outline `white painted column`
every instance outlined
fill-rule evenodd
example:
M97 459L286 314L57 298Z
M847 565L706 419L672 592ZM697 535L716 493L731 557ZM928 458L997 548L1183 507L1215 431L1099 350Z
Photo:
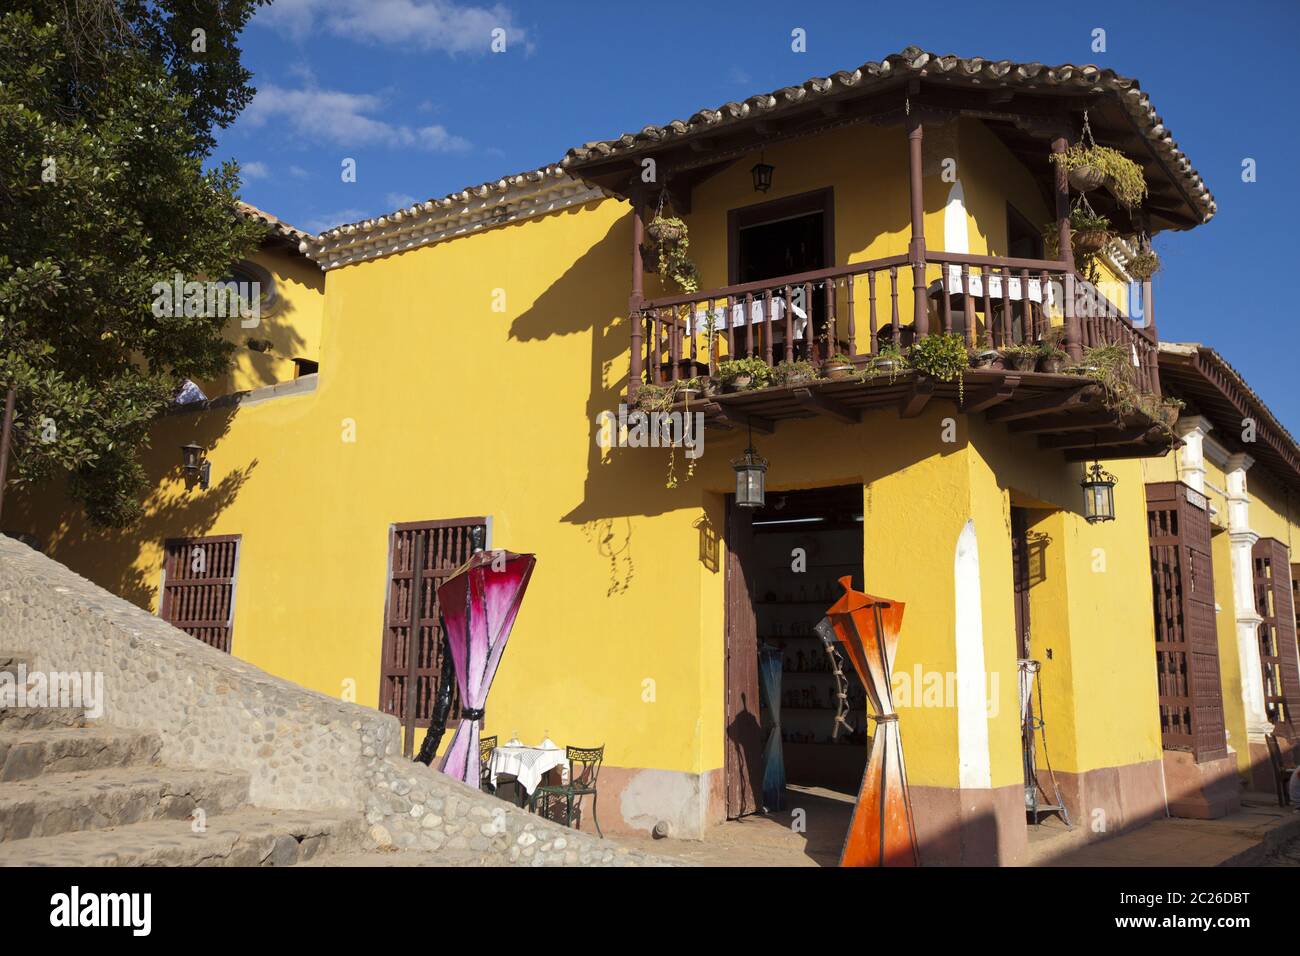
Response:
M1263 620L1256 610L1253 579L1253 548L1260 536L1249 527L1249 498L1246 475L1254 459L1243 453L1230 455L1225 464L1226 490L1237 645L1248 739L1262 741L1264 735L1273 731L1264 709L1262 673L1258 641L1258 629Z
M1184 416L1179 418L1175 426L1176 435L1185 443L1178 453L1180 479L1201 494L1205 494L1205 461L1204 440L1213 427L1208 420L1200 416Z
M973 519L968 519L958 538L954 560L956 642L959 778L961 789L987 789L991 787L991 770L988 722L989 712L982 618L981 586L977 537Z

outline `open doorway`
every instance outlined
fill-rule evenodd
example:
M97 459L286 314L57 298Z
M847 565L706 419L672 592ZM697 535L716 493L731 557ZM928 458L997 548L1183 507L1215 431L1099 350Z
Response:
M743 284L799 275L834 265L833 230L833 192L828 188L781 199L731 210L728 217L729 235L729 276L731 284ZM814 294L810 302L802 302L804 292L798 288L792 291L799 299L795 313L810 320L815 334L810 338L806 330L797 334L794 349L797 358L808 358L808 343L818 339L825 327L826 307L823 295ZM774 339L784 334L779 322L774 329ZM775 352L782 354L782 346L778 344Z
M844 798L843 826L833 837L841 840L867 761L869 744L865 692L851 665L844 666L848 727L837 725L841 690L823 645L813 628L843 593L838 579L849 577L855 589L863 589L862 485L768 494L767 507L748 513L732 506L728 521L727 632L727 817L734 818L762 811L763 744L772 733L780 733L787 784L802 795L813 793ZM780 659L780 685L775 708L769 707L758 674L760 649L770 648ZM786 807L798 804L787 792Z

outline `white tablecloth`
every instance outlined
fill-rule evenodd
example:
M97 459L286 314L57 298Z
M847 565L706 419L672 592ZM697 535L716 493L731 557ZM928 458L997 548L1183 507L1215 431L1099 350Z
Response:
M744 302L738 302L729 307L719 306L709 309L700 306L689 312L686 318L686 335L707 333L710 323L716 332L725 333L728 322L732 328L742 328L749 324L760 326L765 324L764 299L756 297L752 303L747 322ZM790 306L792 332L796 340L802 339L807 322L807 313L795 299ZM785 306L783 299L773 298L772 303L772 323L775 337L780 338L784 334Z
M500 745L494 749L489 760L489 769L492 784L496 787L499 774L514 775L527 793L532 794L547 773L558 766L562 769L562 776L567 776L567 762L565 749L557 747L551 748L525 746Z

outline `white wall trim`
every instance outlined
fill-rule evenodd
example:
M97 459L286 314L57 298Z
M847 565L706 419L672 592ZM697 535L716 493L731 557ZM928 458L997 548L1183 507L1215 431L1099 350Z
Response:
M991 775L988 722L988 689L982 618L983 613L977 536L973 519L968 519L958 537L954 561L958 739L959 747L959 784L962 789L991 789Z

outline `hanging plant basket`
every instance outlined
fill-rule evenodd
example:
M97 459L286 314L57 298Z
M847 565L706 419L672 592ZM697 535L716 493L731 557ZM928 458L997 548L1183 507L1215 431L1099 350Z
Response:
M646 228L646 233L655 245L679 243L686 234L686 226L679 220L667 219L656 217Z
M1072 245L1075 252L1088 256L1094 256L1102 250L1111 240L1111 233L1104 229L1086 229L1075 232L1072 237Z
M1095 190L1103 185L1106 179L1106 173L1099 168L1091 165L1081 165L1069 170L1068 177L1069 185L1078 192L1089 192Z
M1141 282L1151 278L1160 268L1160 260L1156 253L1149 250L1138 252L1126 265L1126 270L1132 278Z

